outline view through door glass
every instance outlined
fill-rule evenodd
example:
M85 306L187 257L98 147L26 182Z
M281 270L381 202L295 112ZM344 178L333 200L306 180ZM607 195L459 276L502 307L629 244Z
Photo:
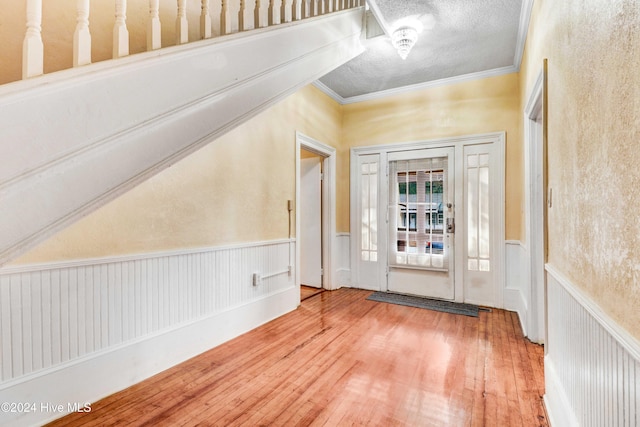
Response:
M444 245L444 215L445 205L443 199L445 166L446 158L427 159L391 162L392 177L395 181L392 190L392 204L396 219L394 244L390 261L390 265L444 269L448 267Z

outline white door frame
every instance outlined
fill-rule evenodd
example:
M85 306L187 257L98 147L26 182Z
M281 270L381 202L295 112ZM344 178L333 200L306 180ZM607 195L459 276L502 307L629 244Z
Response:
M322 250L322 262L323 274L322 287L329 290L338 289L333 268L335 264L333 257L335 247L337 249L336 233L336 149L311 138L299 132L296 132L296 185L295 218L296 240L300 235L300 159L301 149L312 152L322 157L323 180L322 191L322 237L323 241ZM300 245L297 241L295 252L295 263L296 267L295 280L296 286L300 288Z
M496 244L494 249L496 268L496 281L494 291L496 308L502 308L504 304L505 264L505 184L504 180L505 172L505 145L506 135L504 131L491 133L400 143L352 148L350 153L351 177L350 203L351 209L350 221L351 235L351 248L350 252L352 271L352 282L354 287L358 287L357 262L360 253L355 236L359 233L358 229L357 207L359 193L355 187L358 181L358 173L353 166L358 164L357 160L359 155L370 154L380 154L380 176L386 179L387 153L408 150L414 150L453 146L456 150L455 156L456 170L463 171L463 151L465 146L488 143L496 144L499 161L499 166L496 171L495 197L499 198L498 202L503 208L496 212L496 223L500 225L494 231ZM463 233L457 232L455 236L455 246L456 250L455 259L455 302L462 302L464 298L463 252L464 248ZM455 214L458 218L457 222L463 220L463 177L456 176ZM380 198L387 201L387 187L385 183L380 187ZM386 232L378 238L378 246L387 245ZM386 279L383 287L382 291L386 291ZM384 262L386 269L386 258Z
M547 110L546 105L546 74L547 64L545 59L541 70L530 93L524 112L525 134L524 156L525 178L525 245L527 252L526 262L525 295L527 299L527 336L532 342L542 343L546 342L547 315L546 310L546 276L544 267L546 260L546 190L547 186L546 171L546 146L547 142L546 125Z

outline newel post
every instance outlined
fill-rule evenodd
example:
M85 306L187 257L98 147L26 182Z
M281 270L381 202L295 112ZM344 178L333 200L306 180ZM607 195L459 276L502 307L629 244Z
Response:
M159 0L149 0L149 18L147 26L147 50L149 51L161 48L161 24L159 16Z
M41 33L42 9L42 0L27 0L26 11L26 26L27 28L23 44L22 75L23 79L31 77L38 76L43 74L43 58L44 54Z
M116 0L115 7L115 15L116 19L113 32L113 58L123 57L129 55L129 34L126 25L126 16L127 0Z

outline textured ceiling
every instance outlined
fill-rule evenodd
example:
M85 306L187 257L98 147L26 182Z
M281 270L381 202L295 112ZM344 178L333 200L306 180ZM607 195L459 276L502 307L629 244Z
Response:
M519 67L526 28L532 0L367 0L369 5L368 38L363 41L364 53L320 79L320 87L325 86L331 94L342 102L351 102L383 95L389 91L409 86L445 81L470 75L474 76L491 75L516 71ZM406 60L402 60L391 44L389 35L405 23L412 23L420 32L418 39ZM375 19L383 30L376 30Z

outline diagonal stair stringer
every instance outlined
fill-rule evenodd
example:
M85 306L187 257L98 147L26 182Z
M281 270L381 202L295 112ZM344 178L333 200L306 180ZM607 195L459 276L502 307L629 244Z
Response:
M241 124L278 101L360 54L364 7L310 19L136 55L128 58L96 64L6 85L0 89L0 266L179 160Z

